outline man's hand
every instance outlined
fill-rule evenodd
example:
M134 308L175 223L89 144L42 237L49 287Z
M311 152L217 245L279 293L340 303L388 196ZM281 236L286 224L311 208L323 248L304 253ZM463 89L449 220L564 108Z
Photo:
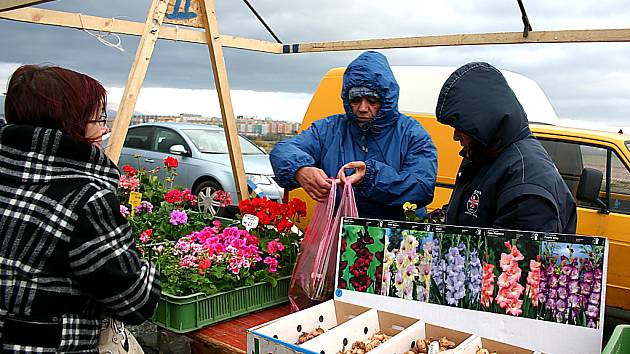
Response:
M306 166L299 169L296 174L295 179L308 195L317 202L325 202L332 186L329 178L323 170L315 167L310 167Z
M347 179L353 186L358 184L362 182L365 176L366 170L366 166L365 162L361 161L354 161L346 164L341 167L337 175L337 179L340 180L341 184L345 184ZM355 169L354 173L349 176L345 176L345 170L351 168Z

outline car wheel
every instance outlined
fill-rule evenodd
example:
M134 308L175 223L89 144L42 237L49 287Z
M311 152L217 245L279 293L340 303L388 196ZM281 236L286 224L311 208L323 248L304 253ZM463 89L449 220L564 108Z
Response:
M211 214L211 215L224 216L226 212L221 206L221 202L216 199L217 192L223 190L221 186L217 183L213 181L209 180L207 181L201 182L194 193L198 198L198 205L201 212L205 212Z

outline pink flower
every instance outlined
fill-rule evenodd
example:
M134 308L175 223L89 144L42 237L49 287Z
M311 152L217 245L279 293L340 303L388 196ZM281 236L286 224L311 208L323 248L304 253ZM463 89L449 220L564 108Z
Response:
M530 271L528 272L526 293L530 297L533 307L537 307L539 302L538 301L539 296L540 282L541 262L531 259L529 265Z
M232 273L237 275L240 273L240 269L242 266L242 260L237 257L234 257L230 260L228 268Z
M270 273L274 273L277 272L278 263L277 259L276 259L272 257L266 257L263 262L269 265L269 269Z
M226 191L220 190L218 190L215 195L214 200L220 202L220 207L226 207L230 205L231 205L232 201L230 193Z
M133 176L121 175L120 178L119 183L119 187L125 189L135 191L137 191L139 186L139 181L137 177Z
M182 257L179 262L180 267L185 268L191 268L196 266L195 260L196 260L194 256L190 255L186 255Z
M148 201L145 201L143 200L140 205L136 206L136 213L140 214L141 213L146 211L148 213L152 213L153 209L153 205Z
M121 215L126 218L130 213L129 208L121 204L119 210Z
M267 251L269 254L276 255L280 252L284 250L284 245L277 238L274 240L270 241L267 245Z
M512 246L509 241L504 243L510 252L509 254L501 253L500 265L503 272L499 277L497 283L499 289L495 299L500 307L506 310L507 314L518 316L522 314L521 306L523 301L520 298L523 292L524 288L519 282L521 275L521 270L517 262L525 258L518 249L516 245Z
M153 231L152 229L148 229L141 232L139 238L142 243L147 243L151 238Z
M172 210L170 214L170 220L169 222L173 225L179 225L186 224L188 219L187 215L185 211L176 210Z
M482 290L480 302L486 307L490 307L493 302L494 288L494 282L495 278L494 271L495 266L489 263L483 262Z

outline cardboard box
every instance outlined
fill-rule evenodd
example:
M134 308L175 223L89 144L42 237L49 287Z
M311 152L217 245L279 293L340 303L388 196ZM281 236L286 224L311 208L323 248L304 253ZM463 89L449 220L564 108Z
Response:
M530 350L515 346L495 341L481 337L475 336L462 345L460 349L454 352L457 354L476 354L480 348L487 349L490 353L494 352L502 354L541 354Z
M399 353L404 353L415 347L417 341L432 337L435 341L444 336L455 343L456 347L452 350L457 350L465 343L474 337L470 334L446 328L425 323L422 322L423 326L415 326L401 332L391 339L370 352L376 354L380 353L384 354Z
M317 328L321 328L326 332L370 310L365 307L333 300L331 300L302 311L288 315L280 319L266 323L248 330L247 341L248 353L311 353L308 351L303 351L297 344L299 336L304 332L309 333Z
M363 341L368 339L378 332L386 334L392 338L369 352L374 354L383 353L392 353L397 352L402 353L406 351L415 333L423 332L425 324L418 319L371 309L363 314L305 343L300 347L321 354L335 354L344 349L350 349L355 341ZM385 350L381 350L381 346L388 344Z

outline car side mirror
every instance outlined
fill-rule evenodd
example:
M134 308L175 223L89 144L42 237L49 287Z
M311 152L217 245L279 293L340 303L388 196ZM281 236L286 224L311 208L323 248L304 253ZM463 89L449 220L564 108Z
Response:
M602 202L599 198L600 189L603 178L603 173L598 170L590 168L583 168L576 194L576 200L582 201L598 205L604 210L607 209L606 204Z
M189 155L189 153L184 146L180 144L175 144L177 145L172 145L169 149L170 154L187 156Z

